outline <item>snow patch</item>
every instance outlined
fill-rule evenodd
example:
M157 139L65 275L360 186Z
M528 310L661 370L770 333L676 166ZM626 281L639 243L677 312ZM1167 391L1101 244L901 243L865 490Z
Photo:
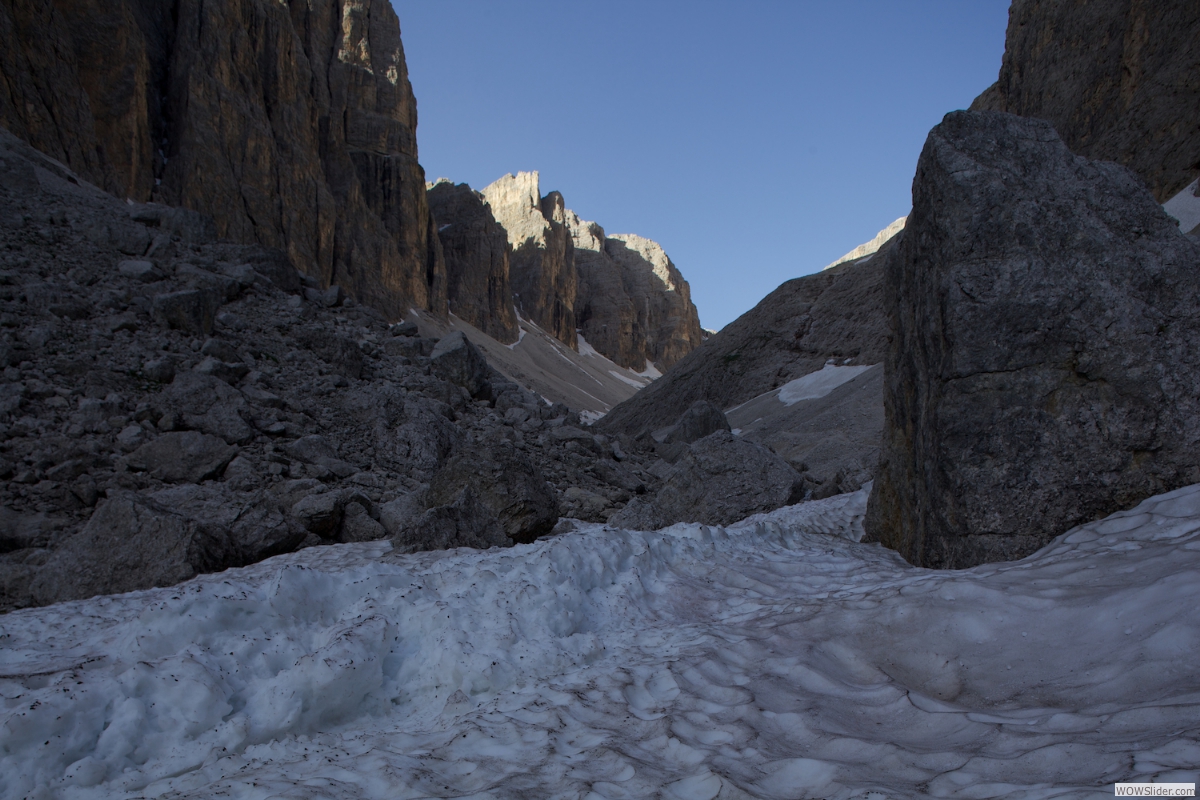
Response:
M625 383L638 389L645 388L646 383L629 377L616 369L610 369L608 372L617 379Z
M578 331L577 332L578 353L583 356L599 357L603 358L604 356L594 349Z
M662 374L653 362L646 361L646 366L644 370L635 374L654 380L662 377Z
M590 426L605 416L605 412L600 412L588 410L583 410L579 412L581 423L586 426Z
M872 367L870 366L838 366L826 364L822 369L792 381L779 388L778 399L785 405L790 406L800 401L820 398L826 396L839 386L856 377Z
M1163 205L1164 211L1180 222L1179 226L1182 232L1187 233L1200 226L1200 197L1196 196L1200 188L1200 179L1197 179Z

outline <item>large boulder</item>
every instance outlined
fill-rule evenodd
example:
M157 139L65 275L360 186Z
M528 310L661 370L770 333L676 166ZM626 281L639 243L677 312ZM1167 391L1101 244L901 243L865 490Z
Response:
M434 348L430 356L430 368L434 373L451 382L466 389L473 397L482 395L490 388L488 382L488 365L486 359L461 331L453 331L442 338Z
M54 552L33 581L32 591L39 604L43 604L176 584L202 572L209 572L237 565L241 560L235 544L224 526L186 516L154 500L118 490L98 507L83 530Z
M431 507L451 505L465 486L471 488L474 497L490 509L499 520L506 536L517 542L529 542L551 531L560 516L555 494L536 465L507 442L497 441L484 445L465 446L457 453L434 475L426 495L426 504Z
M499 546L512 546L512 541L505 533L494 512L480 500L469 485L461 489L449 504L433 507L413 519L392 538L397 552L404 553L448 548L467 547L482 549Z
M608 521L614 526L648 530L679 522L696 522L712 525L726 525L756 513L766 512L802 500L804 483L800 474L766 447L742 439L726 431L719 431L692 444L666 478L663 485L653 497L637 497Z
M215 376L194 372L180 372L162 395L167 407L179 416L181 425L219 437L231 444L245 444L254 438L255 432L243 415L249 415L249 407L243 394Z
M187 482L197 483L220 474L238 452L237 448L228 444L219 437L192 431L164 433L157 438L142 445L129 456L128 464L135 469L149 472L155 477L169 483Z
M916 565L954 568L1027 555L1074 525L1100 518L1157 494L1200 480L1200 248L1181 234L1133 172L1116 164L1073 156L1049 123L995 112L954 112L930 132L913 183L913 210L902 240L886 263L892 337L886 359L885 430L881 466L866 518L868 536L896 549Z

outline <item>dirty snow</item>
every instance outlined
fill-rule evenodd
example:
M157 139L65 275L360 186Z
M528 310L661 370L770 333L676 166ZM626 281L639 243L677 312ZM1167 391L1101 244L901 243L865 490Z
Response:
M1195 781L1200 746L1200 488L1193 485L1068 533L1023 561L945 573L915 569L879 546L859 544L866 492L786 508L722 529L683 523L653 534L585 525L573 532L511 549L395 555L384 542L314 548L172 587L12 613L0 619L0 797L75 798L694 798L1111 797L1114 780Z

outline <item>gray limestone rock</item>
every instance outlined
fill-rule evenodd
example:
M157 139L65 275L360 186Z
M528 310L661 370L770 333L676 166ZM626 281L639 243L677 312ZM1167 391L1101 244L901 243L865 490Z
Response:
M559 511L554 492L536 465L507 442L499 441L481 445L465 446L434 475L424 499L428 506L450 505L464 487L470 487L475 498L492 510L501 523L505 534L516 542L529 542L549 532L558 519Z
M583 220L568 209L564 217L573 238L575 264L580 276L575 306L578 324L588 344L621 365L640 372L651 362L664 372L701 343L702 335L697 312L690 298L690 286L660 246L654 241L630 234L607 235L598 224Z
M239 563L240 558L227 530L218 525L189 518L155 501L129 492L117 491L99 506L83 530L55 551L33 581L31 590L40 605L98 595L172 585L202 572L216 571Z
M482 193L494 217L505 228L512 251L510 262L510 281L517 305L526 319L531 319L554 337L572 347L576 347L576 319L574 307L577 290L577 273L574 265L572 239L566 225L562 197L557 191L541 197L538 172L520 172L506 175L484 188Z
M723 411L708 400L698 400L685 411L678 421L661 439L665 443L682 443L689 444L718 431L730 431L730 426Z
M238 449L225 443L221 438L193 431L165 433L137 448L127 459L132 468L149 472L155 477L165 482L172 483L186 482L197 483L220 474L238 453Z
M220 379L197 372L180 372L163 394L164 399L171 409L178 412L184 425L220 437L230 444L245 444L254 438L254 430L241 415L248 412L248 406L244 397L239 391Z
M488 392L488 365L486 360L476 347L459 331L454 331L441 338L430 355L430 368L436 374L456 385L464 387L474 398Z
M223 301L222 295L212 288L205 287L166 293L155 296L153 302L154 313L161 322L171 328L194 334L211 334L217 312Z
M483 196L467 185L441 181L430 188L427 193L430 209L438 225L438 233L446 264L450 310L460 318L505 344L517 341L519 334L510 281L510 261L512 249L505 228L497 222Z
M1134 505L1149 496L1200 480L1200 248L1181 234L1134 173L1120 165L1073 156L1049 123L995 112L954 112L930 132L918 164L908 228L886 264L892 335L886 362L885 425L881 467L868 508L867 533L922 566L955 568L1027 555L1069 528Z
M461 488L451 503L429 509L414 519L399 533L392 538L397 553L464 547L484 549L497 546L511 546L512 540L508 537L493 511L479 499L470 486Z
M782 459L763 446L743 440L726 431L720 431L693 443L668 475L662 487L653 498L637 498L608 521L612 524L627 527L661 526L679 522L696 522L713 525L729 524L752 514L769 511L802 500L803 484L801 476Z
M1051 121L1071 151L1094 159L1113 160L1132 168L1142 177L1160 203L1166 201L1193 180L1200 169L1200 130L1195 122L1200 116L1200 51L1200 5L1190 0L1089 0L1085 2L1062 2L1058 0L1014 0L1010 9L1004 54L997 82L972 102L971 109L1002 111Z

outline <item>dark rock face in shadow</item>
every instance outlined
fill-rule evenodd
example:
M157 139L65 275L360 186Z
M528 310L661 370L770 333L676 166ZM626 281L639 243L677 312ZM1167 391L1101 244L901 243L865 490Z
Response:
M1072 151L1090 158L1118 161L1136 171L1162 203L1187 186L1200 168L1200 79L1200 4L1188 0L1098 0L1079 3L1054 0L1014 0L1010 10L1005 53L997 82L972 102L971 109L1001 111L1049 120Z
M881 464L866 518L867 534L921 566L953 568L1022 557L1074 526L1132 506L1144 498L1200 481L1200 248L1183 235L1130 169L1073 155L1047 122L993 112L954 112L930 132L918 164L907 231L886 262L891 338L886 359L885 418Z
M449 308L452 313L506 345L518 340L519 334L510 281L511 248L504 227L497 222L483 196L466 185L441 181L430 188L427 196L434 217L446 264Z
M172 5L144 0L36 2L0 6L0 124L116 196L190 208L213 217L219 237L279 248L324 287L336 282L356 298L395 318L414 306L445 314L447 286L440 248L426 202L424 174L416 160L416 108L404 61L398 21L389 3L354 4L344 0L317 0L294 10L271 0L181 1Z

